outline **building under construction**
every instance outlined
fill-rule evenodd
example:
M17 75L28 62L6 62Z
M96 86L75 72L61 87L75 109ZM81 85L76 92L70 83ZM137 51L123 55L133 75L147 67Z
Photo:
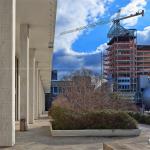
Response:
M141 75L150 75L150 45L137 45L137 33L135 29L125 29L125 28L121 26L119 22L116 22L111 28L108 34L109 41L108 43L108 47L104 59L104 73L107 77L112 83L113 91L120 94L126 98L133 100L137 100L135 101L139 103L141 98L139 93L140 92L139 87L139 82Z
M92 24L80 27L70 30L62 32L60 35L62 35L94 27L98 25L103 25L109 23L110 21L114 23L113 24L108 34L109 41L108 44L109 47L107 48L104 59L104 65L101 66L101 74L104 74L106 77L110 82L112 86L112 91L128 99L135 100L136 100L137 103L141 103L143 97L144 97L146 98L144 99L149 101L149 109L150 107L150 94L146 94L150 92L150 80L148 76L149 74L150 76L150 45L137 45L137 31L134 29L127 29L120 25L120 21L130 18L140 16L144 16L144 10L122 17L120 17L120 15L121 9L117 14L115 19L109 21L101 20ZM140 84L143 83L140 81L144 81L145 85ZM149 84L145 84L148 80ZM145 89L145 94L144 92Z
M137 58L136 56L137 62L137 74L138 76L142 75L146 75L150 76L150 45L137 45Z

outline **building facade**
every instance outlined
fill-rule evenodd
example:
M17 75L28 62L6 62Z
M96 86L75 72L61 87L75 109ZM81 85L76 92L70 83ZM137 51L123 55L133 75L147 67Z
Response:
M56 96L63 94L64 96L67 91L69 91L70 92L73 88L78 86L78 89L82 88L82 86L86 87L90 90L94 89L92 90L94 90L95 86L92 82L91 77L85 76L74 76L72 79L67 81L68 80L59 81L61 80L53 81L51 83L51 93L52 99L53 101L55 97L58 97Z
M150 76L150 45L137 45L137 59L136 57L137 63L137 74L138 76L142 75L146 75Z
M137 37L136 30L134 29L126 29L119 24L117 26L113 26L110 31L109 34L110 39L108 43L108 48L104 58L104 71L107 78L111 79L113 86L113 92L119 93L120 94L126 98L129 99L138 101L139 84L140 76L143 75L150 75L150 46L148 45L137 45Z
M38 118L44 111L45 99L45 93L50 90L50 82L51 60L53 50L54 34L55 25L56 9L57 0L1 0L0 3L0 146L13 146L15 143L15 120L25 120L25 128L27 131L29 124L34 123L34 120Z

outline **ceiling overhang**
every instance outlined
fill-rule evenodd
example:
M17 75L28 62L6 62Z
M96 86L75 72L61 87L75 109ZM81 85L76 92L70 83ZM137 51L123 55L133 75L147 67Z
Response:
M30 48L34 48L36 50L35 53L36 61L38 62L38 66L42 82L45 92L49 90L50 88L50 76L51 64L53 48L54 38L55 29L56 9L57 1L55 0L16 0L16 11L17 31L17 52L19 56L20 30L20 24L29 24L29 28ZM53 44L51 45L53 46L49 47L49 43Z

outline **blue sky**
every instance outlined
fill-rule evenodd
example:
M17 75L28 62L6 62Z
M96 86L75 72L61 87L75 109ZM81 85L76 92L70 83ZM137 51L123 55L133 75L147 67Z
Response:
M145 9L145 13L144 17L137 17L125 20L120 23L127 28L132 28L137 29L138 40L138 44L150 44L150 0L73 0L75 1L69 0L58 0L57 16L56 21L56 26L55 45L53 57L53 69L57 69L59 71L59 75L61 76L73 71L84 67L92 70L99 74L101 69L100 52L106 49L108 40L107 36L111 23L108 24L97 26L94 28L86 30L60 36L59 35L61 32L72 29L89 24L90 23L96 22L100 20L107 20L115 16L116 12L121 8L121 16L124 16L132 14L139 10Z

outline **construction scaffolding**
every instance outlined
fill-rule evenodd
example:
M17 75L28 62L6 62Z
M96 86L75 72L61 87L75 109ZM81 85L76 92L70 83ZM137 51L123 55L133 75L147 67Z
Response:
M143 75L148 75L149 77L150 73L150 45L137 45L137 72L138 76Z
M143 92L144 90L142 85L141 84L141 83L142 79L146 77L146 75L148 79L149 77L147 76L150 76L150 45L137 45L137 57L136 55L137 59L136 57L137 65L137 71L138 83L137 87L138 85L138 91L136 97L136 101L138 105L142 106L143 109ZM146 83L145 84L149 84L149 80L145 82L148 82ZM142 84L144 84L144 83L143 81ZM146 88L149 86L144 87Z
M129 99L134 99L134 96L137 91L137 66L136 62L137 48L137 33L135 29L132 29L128 30L121 26L119 22L115 22L113 26L111 28L108 34L108 37L109 39L107 51L105 55L104 64L105 75L110 79L112 79L113 88L113 92L119 93L120 94L125 97Z

